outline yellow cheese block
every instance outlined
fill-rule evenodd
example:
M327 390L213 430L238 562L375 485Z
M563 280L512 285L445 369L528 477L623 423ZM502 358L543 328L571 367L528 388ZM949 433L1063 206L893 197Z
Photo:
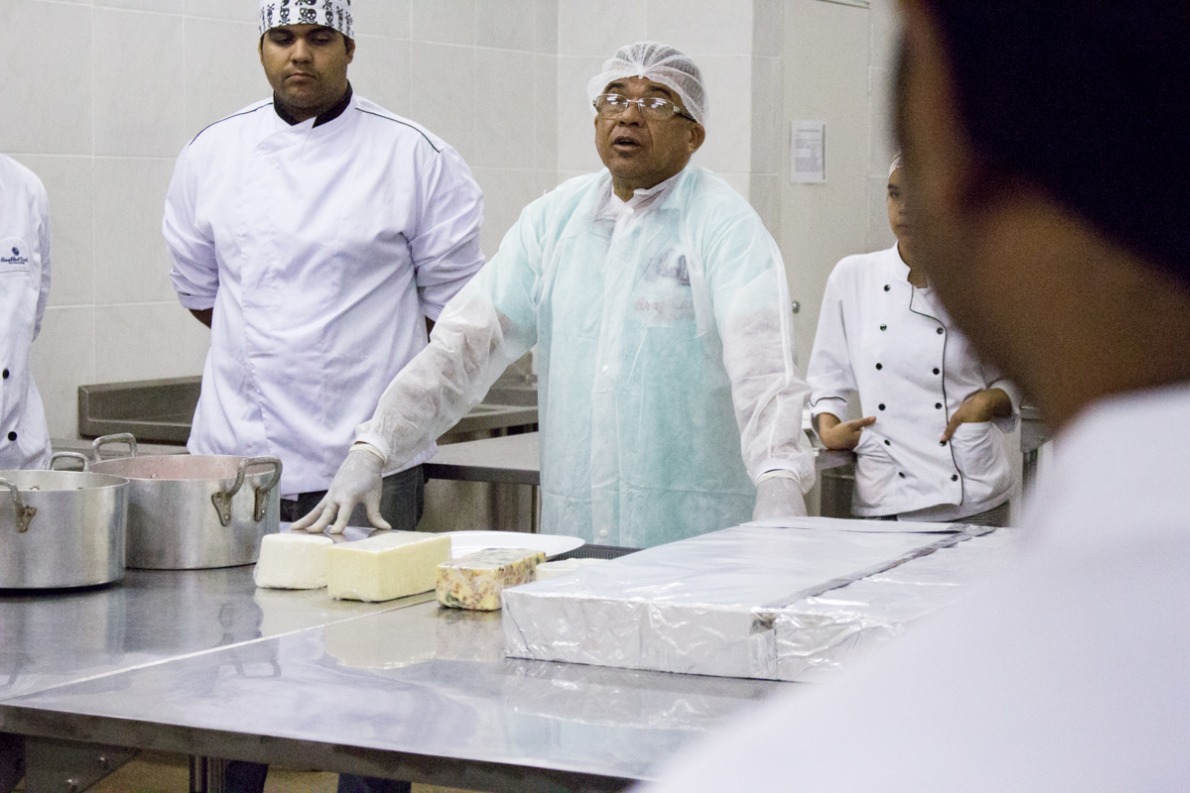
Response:
M263 536L258 560L254 572L254 579L257 587L284 589L317 589L326 586L327 566L327 554L334 542L324 535L302 533L272 533Z
M536 566L547 559L541 551L512 548L497 548L476 552L438 565L435 591L438 602L446 607L476 610L493 611L502 608L500 595L504 588L535 581Z
M388 600L434 590L437 565L451 558L451 541L449 537L426 532L394 531L378 534L362 540L335 544L328 552L327 589L331 598L372 602Z

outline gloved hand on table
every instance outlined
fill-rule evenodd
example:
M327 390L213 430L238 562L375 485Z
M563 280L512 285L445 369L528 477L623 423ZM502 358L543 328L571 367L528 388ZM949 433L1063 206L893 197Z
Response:
M769 521L806 516L807 511L800 483L792 473L787 471L771 471L761 475L757 485L757 491L753 514L753 521Z
M358 443L352 447L336 474L326 495L310 513L293 523L292 530L304 529L312 533L320 533L325 529L334 534L341 533L347 525L354 507L363 502L369 522L377 528L392 529L391 525L380 515L379 507L383 485L382 472L385 461L381 452L368 444Z

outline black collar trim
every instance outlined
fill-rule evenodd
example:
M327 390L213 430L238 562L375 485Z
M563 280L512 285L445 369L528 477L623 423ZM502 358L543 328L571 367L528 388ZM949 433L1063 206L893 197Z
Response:
M330 122L341 116L350 105L353 95L353 91L349 83L347 90L342 98L332 107L315 118L313 126L317 127ZM301 122L289 113L282 105L274 93L273 106L278 116L289 125L293 126Z

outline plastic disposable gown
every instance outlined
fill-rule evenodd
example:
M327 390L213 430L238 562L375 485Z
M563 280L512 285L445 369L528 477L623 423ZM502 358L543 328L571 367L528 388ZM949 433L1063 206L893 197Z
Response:
M750 519L757 475L768 469L788 469L809 489L815 472L802 427L802 411L808 388L796 369L789 297L780 252L751 207L721 179L700 168L691 167L625 205L610 196L611 180L607 171L570 180L526 208L492 260L444 309L428 346L389 386L372 421L360 426L358 437L400 461L443 432L480 399L506 366L537 344L541 441L542 531L578 535L593 543L645 547L737 524Z

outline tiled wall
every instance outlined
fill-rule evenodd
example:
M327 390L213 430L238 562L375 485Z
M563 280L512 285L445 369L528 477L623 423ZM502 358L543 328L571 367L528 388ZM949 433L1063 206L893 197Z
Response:
M256 0L0 0L0 51L5 54L5 76L0 82L0 148L37 172L50 193L54 276L49 308L34 353L35 376L45 400L52 436L76 435L76 391L78 384L199 374L207 345L207 331L178 305L168 279L168 258L160 233L162 203L177 152L205 124L269 94L257 55ZM460 149L486 194L485 251L490 254L523 205L556 183L557 0L367 0L356 3L357 55L349 73L357 92L426 125Z
M256 51L256 0L0 0L0 51L5 53L6 74L0 82L0 148L39 173L50 194L54 253L54 282L47 316L34 352L35 375L43 393L53 436L75 436L78 384L198 374L205 354L208 332L178 305L168 279L168 259L160 233L162 202L177 152L204 125L268 94ZM790 259L802 245L799 228L782 229L788 163L783 83L788 80L785 30L794 0L355 0L357 53L349 74L358 92L431 128L461 151L486 194L484 249L489 256L525 204L566 177L598 168L586 83L621 44L647 38L674 44L695 58L704 72L709 99L708 140L695 159L723 176L752 201ZM872 176L874 196L884 192Z

